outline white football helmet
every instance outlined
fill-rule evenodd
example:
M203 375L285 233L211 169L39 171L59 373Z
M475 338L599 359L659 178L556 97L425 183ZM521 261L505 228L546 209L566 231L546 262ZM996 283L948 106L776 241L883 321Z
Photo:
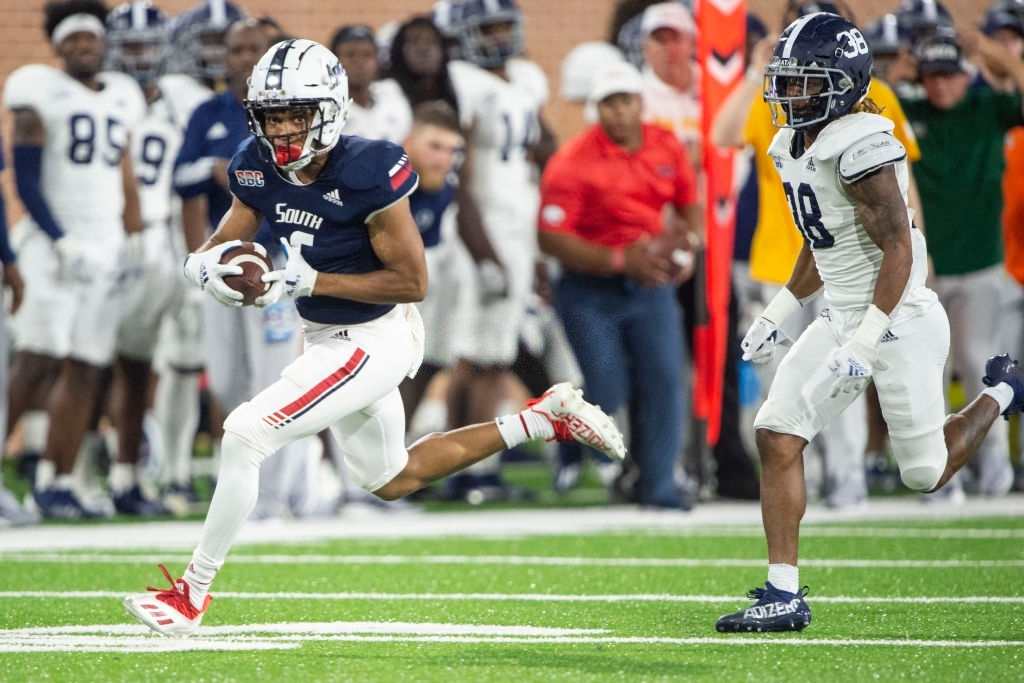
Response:
M274 44L255 66L248 82L248 93L245 103L251 131L269 150L276 165L283 170L294 171L306 166L315 155L327 153L337 144L348 116L350 103L346 74L335 55L323 45L307 39L291 39ZM267 111L308 108L315 114L303 134L267 136L264 127Z

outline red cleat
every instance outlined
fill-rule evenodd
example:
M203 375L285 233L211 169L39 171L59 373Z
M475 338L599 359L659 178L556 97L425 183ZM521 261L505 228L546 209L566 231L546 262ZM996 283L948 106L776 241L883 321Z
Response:
M575 388L569 383L561 383L553 386L540 397L531 400L526 404L529 409L546 417L554 428L556 441L577 441L594 448L617 460L625 459L626 451L622 435L611 418L598 407L584 400L582 390Z
M147 587L148 593L131 595L123 598L123 604L128 612L154 631L164 636L179 637L186 637L192 634L199 626L203 616L212 600L212 596L206 595L202 609L196 609L192 604L190 598L190 587L183 579L173 580L165 565L158 565L170 585L169 589Z

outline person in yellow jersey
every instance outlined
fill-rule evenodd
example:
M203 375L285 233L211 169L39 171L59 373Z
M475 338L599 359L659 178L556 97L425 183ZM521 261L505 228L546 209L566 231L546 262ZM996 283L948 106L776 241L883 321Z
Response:
M759 42L752 52L747 76L724 103L715 120L712 131L712 142L718 146L742 148L748 146L753 149L758 184L759 216L750 252L750 275L754 281L762 284L765 302L787 281L804 241L795 224L775 167L767 152L777 130L772 123L769 108L761 96L763 73L777 41L771 36ZM821 433L818 444L824 459L826 503L834 508L847 508L865 503L867 491L862 457L866 447L866 403L861 398ZM894 135L907 150L908 161L913 162L921 157L917 141L895 94L883 81L872 79L866 96L878 106L879 113L895 122ZM785 332L792 340L817 316L818 308L807 307L801 319L790 320ZM922 227L916 187L911 182L910 201L918 227ZM805 9L827 9L828 3L813 3ZM771 377L763 377L762 386L768 386ZM808 475L808 480L813 486L815 477ZM773 375L774 366L767 371Z

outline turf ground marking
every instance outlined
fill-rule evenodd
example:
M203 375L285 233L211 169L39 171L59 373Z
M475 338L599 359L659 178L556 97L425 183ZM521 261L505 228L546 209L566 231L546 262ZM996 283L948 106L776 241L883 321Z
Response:
M276 565L441 565L540 566L639 568L685 568L764 567L767 560L759 558L684 558L541 556L511 555L391 555L255 554L236 553L231 555L230 564ZM1024 568L1024 560L974 560L952 559L939 560L842 558L822 559L810 558L799 561L802 567L860 569L889 569ZM103 564L143 564L167 562L188 562L192 555L176 554L22 553L0 553L0 562Z
M588 595L515 593L391 593L369 592L270 592L214 591L217 598L244 600L321 601L443 601L518 602L613 603L640 603L655 602L690 603L729 603L744 599L737 595L669 594L592 594ZM812 603L853 604L918 604L922 605L991 604L1024 604L1024 596L840 596L816 595L809 598ZM121 599L126 593L115 591L0 591L0 599Z
M989 648L1016 648L1024 645L1024 641L1010 640L843 639L796 636L737 635L712 637L659 637L606 635L609 631L601 629L544 629L535 627L462 624L365 622L293 622L274 624L227 625L200 628L196 638L172 639L149 634L147 627L135 624L87 625L0 630L0 652L93 652L104 651L127 652L160 652L189 650L290 649L311 641L363 642L408 642L492 644L575 644L740 646L861 647L896 647L966 649Z

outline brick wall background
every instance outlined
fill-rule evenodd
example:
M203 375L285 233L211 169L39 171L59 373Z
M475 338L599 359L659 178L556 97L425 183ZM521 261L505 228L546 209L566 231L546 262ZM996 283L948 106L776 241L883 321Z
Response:
M561 60L572 46L580 42L604 38L615 2L611 0L519 0L526 18L526 38L529 55L543 67L549 78L553 95L558 93L558 68ZM364 23L377 27L387 22L429 10L433 0L293 0L283 3L279 0L235 0L252 15L272 14L293 35L326 41L337 26L348 23ZM42 7L45 0L0 0L0 44L5 48L0 54L0 86L10 72L22 64L52 61L52 54L42 30ZM562 140L579 128L579 112L553 98L545 113L556 132ZM977 24L988 2L984 0L944 0L961 24ZM899 0L857 0L853 2L859 23L864 23L897 6ZM756 12L771 26L780 23L784 0L748 0L750 9ZM196 0L156 0L156 4L172 15L194 6ZM9 200L13 199L8 180L4 184ZM19 212L15 201L9 201L13 213ZM4 132L9 122L4 114Z

